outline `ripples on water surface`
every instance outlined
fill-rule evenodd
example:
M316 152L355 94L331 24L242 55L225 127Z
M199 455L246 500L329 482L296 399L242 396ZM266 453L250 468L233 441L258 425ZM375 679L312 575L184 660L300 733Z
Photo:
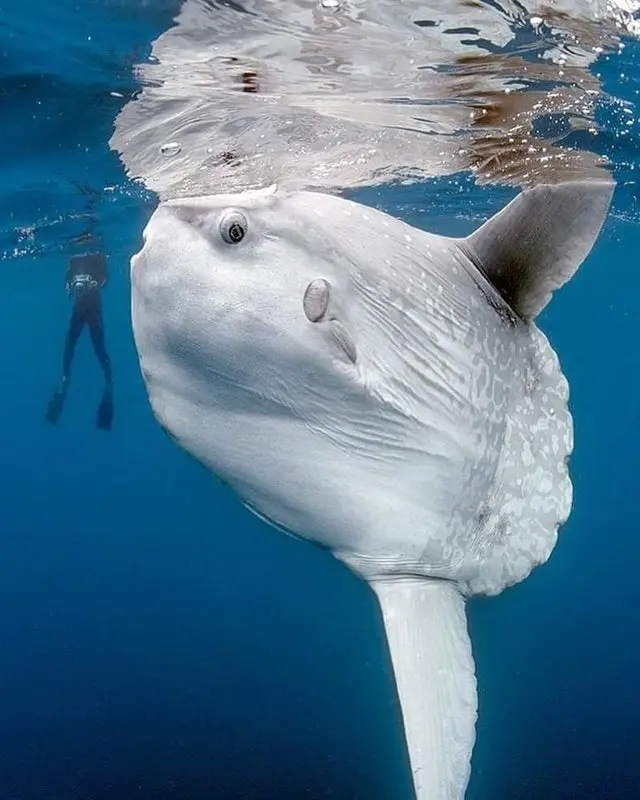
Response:
M604 4L560 2L533 14L520 3L443 2L430 4L341 0L337 2L256 2L243 3L191 2L183 7L176 25L154 43L152 62L137 69L144 91L119 117L113 144L122 153L132 175L144 177L150 187L164 195L272 182L343 188L392 180L425 178L473 169L481 180L505 180L520 184L545 177L597 170L597 160L587 150L598 152L599 110L612 103L621 114L625 105L607 96L593 66L599 54L618 53L621 43L617 24L624 16ZM570 144L584 148L566 152Z
M4 11L4 79L0 96L12 122L5 134L5 175L27 198L11 202L19 240L37 224L43 243L62 203L86 208L79 182L85 177L103 193L103 204L115 202L112 195L133 192L103 148L117 119L110 145L120 154L129 174L162 197L272 183L341 189L472 172L478 182L503 182L521 186L537 180L597 172L607 155L624 173L636 137L635 4L627 0L538 4L479 2L393 2L346 0L318 2L253 0L241 3L212 0L132 4L122 0L104 0L77 12L61 3L36 12L51 35L43 42L34 35L28 9ZM35 242L20 240L18 251L31 252ZM24 167L25 159L40 175L36 183ZM34 219L31 192L35 191L40 216ZM50 237L54 246L63 239L58 230Z
M51 332L37 329L39 285L61 304L58 273L46 284L45 270L62 272L62 260L94 220L116 267L111 316L113 338L128 336L126 265L157 198L274 183L350 192L427 228L453 217L464 231L501 205L521 185L613 170L619 185L612 210L617 226L606 243L611 264L631 258L620 237L637 235L638 92L640 85L637 2L610 2L445 2L198 0L131 3L126 0L94 0L79 5L59 0L54 3L0 6L0 104L3 126L0 252L5 262L4 336L32 343ZM503 615L491 631L489 606L478 609L474 624L487 627L475 644L481 678L479 740L469 796L491 798L497 750L522 759L511 767L500 761L505 797L636 797L637 767L628 766L639 707L623 700L636 692L620 688L639 665L636 651L618 656L629 631L620 620L633 579L618 562L619 585L608 593L619 602L606 610L595 604L574 632L553 617L560 592L574 574L586 576L570 588L583 605L596 595L610 551L596 545L596 527L614 538L618 559L628 546L622 519L636 509L604 509L619 496L601 477L602 465L631 451L639 391L616 400L617 434L597 440L608 398L605 387L636 371L634 288L626 305L600 271L599 278L582 277L585 308L602 303L596 324L575 332L557 323L560 354L571 373L579 425L593 437L575 457L576 497L584 499L567 527L572 532L563 567L561 546L547 570L493 602ZM147 408L138 384L130 383L133 412L123 409L119 447L140 453L139 473L125 473L148 505L127 510L120 524L147 525L155 503L158 531L174 508L174 527L161 534L172 543L176 524L183 535L210 512L210 483L183 479L189 502L170 494L172 510L156 498L150 451L174 464L159 437L136 451L131 432ZM163 771L148 752L148 784L132 793L142 774L129 764L120 782L103 766L117 794L88 783L86 758L70 759L73 778L51 791L51 767L40 765L47 789L28 787L15 763L39 758L8 730L1 733L20 753L12 763L11 799L209 797L171 775L155 789L152 774ZM47 450L39 428L26 456L6 408L22 403L23 363L32 363L31 352L7 372L16 400L5 399L5 430L14 471L23 476L49 457L63 470L75 468L60 451ZM353 775L351 794L341 794L328 762L320 768L307 761L309 797L353 796L353 787L369 785L367 800L400 780L402 764L386 778L359 774L348 760L342 768ZM385 754L388 715L369 743L356 750L362 727L346 725L340 740L358 762ZM232 696L265 697L264 685L251 694L256 664L249 658ZM604 665L584 691L566 689L590 658ZM7 476L6 516L18 531L25 512ZM536 751L526 751L526 732L519 730L513 752L507 739L520 712L532 727ZM301 797L282 774L283 786L267 796L264 782L246 797ZM535 659L541 671L545 657L546 679L513 674ZM557 662L547 652L544 622L555 627ZM350 695L350 690L331 682L331 658L317 680ZM18 646L5 678L24 673ZM582 756L553 755L569 737ZM317 714L316 706L290 720L292 730ZM132 375L137 368L128 341L120 347ZM557 718L541 712L547 697L556 697ZM157 693L174 692L188 706L188 691L161 685ZM28 502L43 490L23 477ZM315 641L304 628L295 639L312 650ZM23 562L6 580L30 579ZM47 393L41 375L50 368L36 363L40 381L33 393ZM604 630L593 651L580 642ZM122 484L114 480L109 491L115 508ZM116 446L110 475L124 469ZM22 423L28 430L40 408L30 408ZM182 639L186 662L197 664L197 656ZM235 797L232 778L216 797ZM32 680L45 686L50 661ZM336 731L317 745L322 760ZM207 720L222 711L215 702L205 707ZM627 349L606 371L621 340ZM604 365L594 382L589 359ZM50 508L56 509L68 490L61 487ZM531 630L517 638L526 611ZM571 642L572 652L562 651L561 631ZM177 680L180 686L194 679L187 669ZM215 623L203 619L203 642ZM624 468L617 481L633 490ZM20 597L5 589L7 608ZM507 642L496 627L512 625ZM212 572L212 582L224 585L225 576ZM105 746L111 754L122 729ZM247 582L247 608L256 608ZM574 324L586 326L573 306ZM255 659L268 658L265 642ZM582 702L586 717L572 717ZM216 749L202 733L202 748ZM49 531L43 518L32 527ZM183 620L194 612L185 601ZM505 647L521 655L503 658ZM378 703L376 715L392 714ZM608 780L622 773L615 790ZM334 616L346 613L337 600ZM27 660L38 664L37 647ZM321 593L327 582L310 583Z

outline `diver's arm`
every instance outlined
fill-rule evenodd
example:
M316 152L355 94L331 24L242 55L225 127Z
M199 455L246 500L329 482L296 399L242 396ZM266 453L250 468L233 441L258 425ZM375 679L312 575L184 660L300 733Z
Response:
M69 262L68 265L65 278L65 290L68 296L71 294L71 290L73 278L75 273L71 262Z

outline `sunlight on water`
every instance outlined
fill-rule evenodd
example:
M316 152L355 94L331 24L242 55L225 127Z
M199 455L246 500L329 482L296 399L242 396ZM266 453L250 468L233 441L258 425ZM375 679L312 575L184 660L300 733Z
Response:
M616 56L624 47L622 35L637 28L631 3L562 2L521 4L450 0L436 3L358 0L273 2L258 0L243 3L187 0L173 26L155 42L150 62L139 66L136 73L144 89L119 115L112 144L121 154L129 173L164 197L271 183L336 188L446 175L471 168L480 180L520 185L599 172L597 110L601 105L627 106L602 90L595 61Z

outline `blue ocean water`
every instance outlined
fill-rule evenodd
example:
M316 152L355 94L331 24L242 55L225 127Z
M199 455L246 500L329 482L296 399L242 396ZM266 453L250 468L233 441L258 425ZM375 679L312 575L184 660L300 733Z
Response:
M1 191L0 334L3 345L0 413L0 800L236 800L404 800L412 792L384 637L370 592L327 555L279 534L246 512L231 494L170 442L150 414L131 334L128 263L157 199L129 180L108 143L117 111L138 91L132 65L147 56L153 39L169 26L179 3L58 2L52 5L0 6ZM637 124L620 137L626 120L610 119L599 142L619 182L611 215L593 254L539 319L560 357L570 384L576 434L573 511L550 561L500 597L470 600L469 617L479 683L479 718L469 799L637 798L640 794L639 606L636 595L640 527L636 520L640 391L636 299L640 292L637 258L640 244L634 167L638 157ZM93 426L102 380L87 339L80 342L65 416L55 428L44 423L44 408L57 379L70 308L63 289L67 252L87 224L87 198L97 191L97 230L110 257L111 280L104 297L106 335L115 373L115 424L110 434ZM516 194L512 187L479 187L466 175L416 185L356 190L351 194L431 231L465 233ZM607 90L635 104L640 80L639 48L629 41L622 57L598 66Z

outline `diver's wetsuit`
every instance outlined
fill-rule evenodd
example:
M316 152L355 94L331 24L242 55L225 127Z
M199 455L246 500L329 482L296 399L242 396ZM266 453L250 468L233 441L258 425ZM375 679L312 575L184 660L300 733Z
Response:
M70 257L66 278L66 290L74 302L63 354L63 369L61 383L54 393L47 409L46 419L53 424L57 422L62 412L70 379L71 367L77 342L85 326L88 326L93 347L105 377L105 387L99 408L96 423L98 429L111 430L113 414L112 381L111 363L105 346L103 323L101 291L108 279L106 258L101 252Z

